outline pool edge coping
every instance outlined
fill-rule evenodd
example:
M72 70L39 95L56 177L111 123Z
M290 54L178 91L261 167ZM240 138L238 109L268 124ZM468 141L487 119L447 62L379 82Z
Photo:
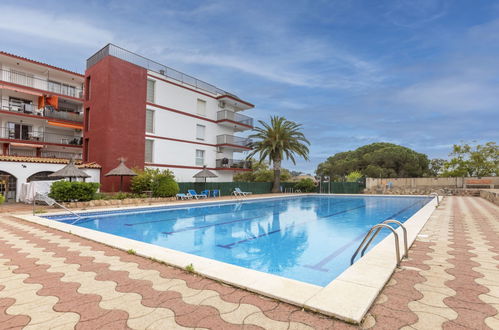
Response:
M184 268L190 264L194 265L195 272L203 276L263 295L343 320L350 323L360 324L374 301L390 278L396 268L394 246L394 237L391 233L375 246L363 257L353 264L327 285L323 287L246 268L211 259L118 236L41 217L37 215L12 215L18 218L52 228L107 245L122 250L134 250L137 255L147 258L152 258L176 267ZM432 214L438 204L435 197L405 222L408 233L408 248L412 245L418 234ZM185 203L148 206L136 206L101 209L106 211L165 206L190 206L214 202L199 200L192 203ZM334 194L345 196L374 196L395 197L400 196L429 197L425 195L420 195ZM291 196L264 196L244 200L279 199ZM332 196L328 194L295 194L294 196L321 195ZM402 228L396 228L397 233L402 237ZM44 214L44 216L55 215L68 212ZM85 212L100 212L97 208ZM220 202L230 203L235 200L225 200ZM404 240L400 239L401 252Z

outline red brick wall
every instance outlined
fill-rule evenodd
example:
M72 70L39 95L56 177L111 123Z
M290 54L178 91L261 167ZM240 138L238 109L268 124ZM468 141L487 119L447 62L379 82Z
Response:
M90 77L90 90L89 99L85 101L84 106L85 111L90 110L89 115L84 116L88 122L84 126L89 128L84 133L85 148L88 148L88 157L84 161L96 162L102 166L101 175L101 190L105 192L118 191L119 187L119 177L105 177L104 175L119 164L118 157L126 157L126 166L144 168L146 91L147 71L143 68L111 56L108 56L86 71L85 77ZM128 192L129 178L125 178L124 190Z

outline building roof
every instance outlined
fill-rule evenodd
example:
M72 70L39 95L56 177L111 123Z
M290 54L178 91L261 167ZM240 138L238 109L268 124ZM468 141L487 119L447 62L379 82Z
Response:
M70 160L69 159L55 158L34 157L24 156L18 156L0 155L0 161L19 162L37 163L56 164L68 164ZM90 168L99 169L102 167L100 165L94 162L86 163L83 164L82 161L76 161L75 163L78 168L85 168L92 169Z
M5 55L14 58L24 61L30 62L31 63L40 65L51 68L56 70L75 75L82 77L84 77L84 75L73 71L58 67L42 62L34 60L24 57L9 53L8 52L0 51L0 55Z

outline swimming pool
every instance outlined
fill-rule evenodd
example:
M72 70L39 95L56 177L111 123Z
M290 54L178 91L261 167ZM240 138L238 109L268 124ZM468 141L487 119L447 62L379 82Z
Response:
M404 222L430 201L429 197L395 196L349 196L309 195L302 196L267 199L210 203L201 205L187 205L141 208L85 213L84 219L77 221L74 225L120 236L264 272L324 287L350 266L350 258L366 232L374 225L388 219L394 219ZM67 223L75 222L75 218L69 215L53 215L44 217ZM375 242L382 240L390 232L382 231Z

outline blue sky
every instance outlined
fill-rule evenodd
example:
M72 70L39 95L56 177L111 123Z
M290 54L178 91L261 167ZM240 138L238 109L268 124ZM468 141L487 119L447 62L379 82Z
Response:
M0 22L0 49L83 73L86 59L109 41L230 91L255 104L256 108L246 113L257 119L267 120L270 115L281 115L302 124L311 144L311 162L300 161L294 169L313 173L317 164L336 152L350 150L365 144L381 141L397 143L427 154L430 158L447 157L453 143L499 141L499 1L431 0L365 1L346 0L330 1L110 1L5 1L0 2L0 12L7 13Z

